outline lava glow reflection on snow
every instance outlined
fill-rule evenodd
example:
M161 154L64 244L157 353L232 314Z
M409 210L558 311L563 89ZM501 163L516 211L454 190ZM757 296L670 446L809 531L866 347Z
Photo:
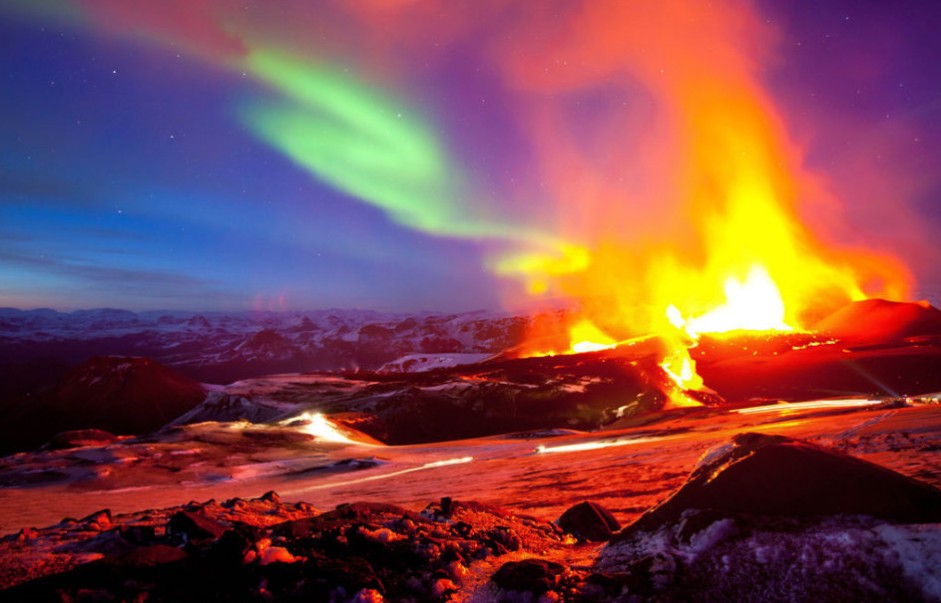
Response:
M298 421L304 423L303 430L321 440L331 442L369 445L361 442L357 442L349 438L339 431L336 426L321 413L315 413L305 412L300 415L287 421L292 423Z
M386 479L431 469L469 463L473 461L475 457L469 456L453 458L430 462L417 466L380 474L367 476L356 479L337 482L333 482L309 486L295 490L286 491L287 494L295 494L301 492L354 485L366 482Z
M552 446L539 445L535 449L536 454L570 452L575 452L630 445L662 441L678 437L676 436L660 436L658 437L639 437L599 440Z
M877 399L852 399L826 400L819 400L802 402L780 403L769 405L738 409L733 411L740 414L757 414L773 412L786 413L807 410L864 407L882 404L885 401Z
M616 347L617 342L603 332L596 326L588 320L581 320L570 329L571 345L571 350L576 353L581 353L599 351Z

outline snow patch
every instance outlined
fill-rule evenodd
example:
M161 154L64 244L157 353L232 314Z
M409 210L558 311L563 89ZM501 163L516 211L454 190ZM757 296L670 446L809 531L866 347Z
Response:
M876 527L874 531L881 537L886 546L885 555L900 564L906 577L918 586L927 600L941 601L941 530L935 525L913 526L899 526L887 524Z
M381 373L417 373L440 369L479 363L493 356L493 354L463 353L451 353L449 354L408 354L384 365L377 371Z

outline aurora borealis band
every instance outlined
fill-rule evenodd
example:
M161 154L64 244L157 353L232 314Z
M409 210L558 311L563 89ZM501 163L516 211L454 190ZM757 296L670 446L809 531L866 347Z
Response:
M753 78L773 105L795 160L815 184L797 193L801 215L820 238L890 252L905 262L922 288L941 288L941 269L932 235L941 221L941 48L934 29L941 17L937 3L723 1L708 10L699 3L669 0L663 12L621 9L618 2L447 0L284 2L68 0L41 3L17 0L0 4L0 79L0 306L72 308L301 309L337 306L403 310L497 308L557 294L551 276L582 270L596 245L626 245L664 231L683 241L686 210L672 200L677 144L665 142L676 129L662 97L670 87L671 57L628 61L622 55L656 47L633 34L647 28L666 39L687 27L734 39L727 46L693 36L681 41L708 66L730 63ZM745 65L730 59L731 49L748 51ZM643 20L664 20L649 29Z

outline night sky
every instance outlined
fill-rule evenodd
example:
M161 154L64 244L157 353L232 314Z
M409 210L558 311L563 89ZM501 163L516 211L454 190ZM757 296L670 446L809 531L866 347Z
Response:
M729 61L750 74L779 121L801 168L828 195L799 194L798 213L821 240L892 254L910 268L917 292L941 288L937 239L941 208L941 1L876 1L650 2L669 7L652 17L624 2L437 0L128 2L124 0L54 2L4 0L0 8L0 306L24 307L223 310L355 307L388 310L464 310L519 305L536 293L551 297L560 291L517 274L535 254L567 262L570 243L586 247L614 237L626 245L641 235L696 218L668 206L672 146L657 142L667 131L652 69L663 51L664 77L680 62L673 49L711 66ZM641 31L671 44L624 46ZM622 51L643 57L622 63Z

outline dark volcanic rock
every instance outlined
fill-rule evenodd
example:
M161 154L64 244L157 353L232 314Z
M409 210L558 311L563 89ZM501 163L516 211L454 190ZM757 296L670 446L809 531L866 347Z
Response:
M707 385L732 402L761 398L794 401L830 397L837 392L847 395L903 397L935 392L941 389L941 311L924 302L904 303L873 299L849 304L813 325L810 333L764 333L726 338L703 337L697 347L697 369Z
M934 582L936 573L930 560L936 556L941 510L941 491L871 463L785 437L748 433L734 437L732 443L709 452L678 492L611 539L599 557L589 584L609 597L617 593L619 588L648 600L751 601L936 601Z
M173 516L168 523L166 530L171 539L179 540L183 543L196 542L218 539L226 530L225 526L199 513L188 511L180 511Z
M110 529L113 525L112 516L110 509L102 509L104 510L97 511L79 520L87 529L95 531L101 531Z
M219 564L234 564L242 562L246 554L250 549L252 545L252 539L242 532L249 531L239 526L242 529L229 529L215 542L212 545L208 552L208 557Z
M911 303L895 302L879 299L869 299L852 303L838 310L815 324L813 329L852 344L883 344L911 337L941 336L941 311L924 301Z
M205 396L205 391L200 384L148 358L108 356L93 358L64 376L54 392L55 410L63 414L86 416L85 423L97 423L96 427L124 433L137 433L157 428L198 404Z
M84 429L63 432L56 435L48 444L48 448L53 450L87 446L104 446L114 442L118 439L115 435L100 429Z
M697 359L697 368L705 383L731 402L745 402L756 399L795 401L832 397L836 392L849 396L915 396L941 391L941 343L901 342L894 344L848 347L843 343L830 341L823 335L817 335L817 341L803 346L771 351L750 344L745 346L752 354L742 354L742 342L734 354L710 354L707 344L703 346L702 357Z
M614 533L621 528L620 524L609 511L599 504L589 501L585 501L567 509L559 518L556 523L560 528L582 540L595 541L599 542L609 540Z
M548 428L596 429L620 416L649 414L661 409L669 398L665 392L676 388L658 364L660 348L652 344L586 354L496 360L416 374L375 375L377 383L333 405L324 405L324 412L334 417L339 412L358 412L356 429L386 444L410 444L458 439Z
M133 568L152 567L177 562L187 558L188 554L180 548L163 544L155 544L147 546L142 546L112 558L108 558L107 562L113 565Z
M778 517L777 524L752 526L721 514L686 510L679 519L606 546L593 566L585 553L593 557L598 547L572 544L555 525L474 502L444 499L418 512L383 503L351 503L320 515L305 503L287 504L271 493L263 498L202 503L113 517L116 530L91 533L81 522L71 521L0 540L0 601L264 601L359 602L516 601L571 601L581 603L694 600L711 601L930 601L938 533L923 526L891 525L862 517L833 516L808 528ZM220 537L176 546L174 531L127 539L133 528L163 525L169 516L195 534L203 518L227 529ZM49 557L38 552L54 550L59 559L42 568L14 567L19 557L31 564ZM926 576L913 584L910 567ZM105 555L87 564L88 553Z
M530 592L538 595L547 592L558 584L560 576L564 570L564 566L559 563L538 559L525 559L527 560L507 562L498 569L491 579L495 584L504 590L522 592Z
M115 516L119 534L130 534L131 526L173 512L165 536L129 538L113 533L89 537L86 531L76 532L86 540L57 549L105 554L104 558L69 569L50 568L44 577L22 580L0 592L0 601L44 600L94 600L201 601L291 600L330 603L341 601L447 601L460 590L474 563L492 573L502 555L515 550L524 556L558 554L568 546L554 525L473 502L454 501L415 512L390 504L363 502L348 504L323 514L302 511L301 504L284 504L272 493L258 499L190 504L183 509L151 511L130 518ZM542 560L503 568L496 582L506 588L542 593L558 584L563 565ZM39 530L29 541L14 541L24 548L51 535ZM180 536L186 534L186 546L180 548ZM122 545L113 553L115 539Z
M877 465L831 450L781 436L746 433L733 438L732 443L709 453L691 475L686 484L669 499L645 514L615 539L640 530L655 529L662 524L677 521L686 510L705 510L727 516L741 515L771 517L807 518L837 515L863 515L903 523L941 522L941 490Z
M119 529L120 536L132 544L141 545L146 545L154 542L156 538L156 532L154 526L144 525L142 526L124 526Z
M12 448L23 449L32 448L50 440L58 432L73 431L77 433L63 435L58 445L69 445L66 440L80 438L79 430L95 438L93 429L122 434L137 434L155 430L202 402L206 395L202 385L148 358L134 357L103 356L93 358L66 373L54 387L35 396L0 423L0 450Z

